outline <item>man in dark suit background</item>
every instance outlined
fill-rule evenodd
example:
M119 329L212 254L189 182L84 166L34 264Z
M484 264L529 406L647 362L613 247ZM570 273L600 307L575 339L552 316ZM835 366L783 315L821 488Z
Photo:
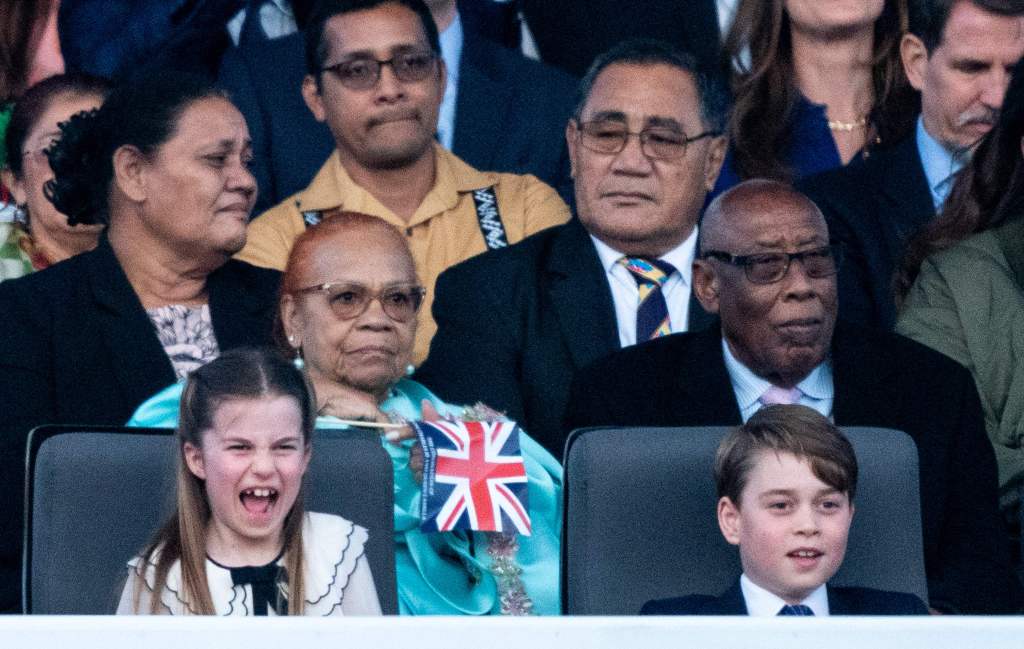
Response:
M570 192L569 162L561 135L575 99L576 80L571 76L496 45L478 35L475 12L458 12L456 0L433 0L428 3L441 32L442 55L448 66L449 82L439 120L440 142L476 169L533 174L566 195ZM245 116L253 142L254 159L252 169L260 189L255 215L306 187L335 147L329 128L315 120L304 104L300 90L305 73L303 33L299 32L268 40L258 21L247 15L238 46L225 52L219 79Z
M571 372L607 353L655 335L702 328L711 319L692 298L690 273L697 236L697 221L707 191L714 185L724 154L724 93L696 70L692 58L656 41L626 42L601 57L581 85L583 101L565 131L573 167L578 220L539 233L509 248L471 259L443 273L438 280L433 313L439 328L417 377L449 402L464 403L483 402L508 414L558 458L566 440L561 424ZM657 284L636 278L638 266L659 274Z
M691 53L700 67L708 71L719 69L722 64L722 25L732 16L723 16L735 2L724 0L646 0L641 4L624 3L618 0L520 0L521 10L542 60L581 77L596 57L618 43L632 38L652 38L662 40Z
M818 204L828 221L831 236L845 245L848 261L839 273L840 318L847 321L891 330L896 319L892 282L908 241L916 230L934 219L953 185L953 176L969 155L970 149L995 123L1010 77L1009 69L1024 54L1023 3L1019 0L911 0L910 31L903 37L901 51L904 68L912 85L921 93L922 112L915 133L890 148L876 153L861 164L855 164L800 181L796 185Z
M564 429L604 425L685 426L741 424L766 403L800 403L832 418L837 425L890 427L910 434L919 449L923 536L930 605L940 611L971 613L1012 613L1020 610L1019 585L1010 568L1007 540L998 515L994 455L985 433L976 387L966 369L942 355L898 335L858 329L848 325L835 326L837 308L836 259L822 214L806 197L779 183L754 179L716 198L705 214L693 280L695 293L707 310L718 314L722 325L703 332L674 335L612 355L576 373L570 395Z

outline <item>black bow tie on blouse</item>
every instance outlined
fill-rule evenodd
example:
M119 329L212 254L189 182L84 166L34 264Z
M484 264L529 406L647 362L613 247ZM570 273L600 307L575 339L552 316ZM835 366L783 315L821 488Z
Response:
M277 615L286 615L288 608L287 601L283 595L278 593L278 583L286 583L285 570L275 562L262 566L249 566L229 569L234 586L252 585L253 601L253 615L260 616L268 616L268 607L273 609Z

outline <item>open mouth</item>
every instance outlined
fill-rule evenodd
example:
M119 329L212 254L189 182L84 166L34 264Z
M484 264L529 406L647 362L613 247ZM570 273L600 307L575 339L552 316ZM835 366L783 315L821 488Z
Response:
M263 515L268 514L276 503L279 497L278 490L271 488L251 488L242 491L239 495L239 499L247 512L254 515Z
M810 559L817 558L823 555L821 551L804 549L802 550L796 550L791 552L786 555L796 558L808 558Z
M794 562L798 569L813 569L818 566L819 561L824 553L816 549L804 548L789 552L786 556Z

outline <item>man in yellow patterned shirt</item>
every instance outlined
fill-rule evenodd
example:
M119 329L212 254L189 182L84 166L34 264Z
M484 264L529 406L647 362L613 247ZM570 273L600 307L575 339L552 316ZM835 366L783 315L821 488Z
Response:
M309 226L337 211L355 211L375 215L406 233L421 280L428 289L425 309L421 309L414 354L416 364L424 359L436 327L430 315L431 293L437 276L448 267L487 250L506 246L540 230L568 221L570 211L552 188L531 176L476 171L436 143L434 133L446 78L436 26L423 0L382 0L376 3L339 1L321 4L321 11L311 17L307 30L307 73L302 89L304 99L317 120L327 122L337 147L308 187L256 218L249 227L248 242L238 258L259 265L283 270L294 239Z

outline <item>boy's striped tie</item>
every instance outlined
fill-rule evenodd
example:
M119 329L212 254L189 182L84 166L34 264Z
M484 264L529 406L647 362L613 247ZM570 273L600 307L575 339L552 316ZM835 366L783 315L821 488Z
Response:
M779 616L814 616L813 610L809 607L803 604L793 605L787 605L783 606L777 614Z

